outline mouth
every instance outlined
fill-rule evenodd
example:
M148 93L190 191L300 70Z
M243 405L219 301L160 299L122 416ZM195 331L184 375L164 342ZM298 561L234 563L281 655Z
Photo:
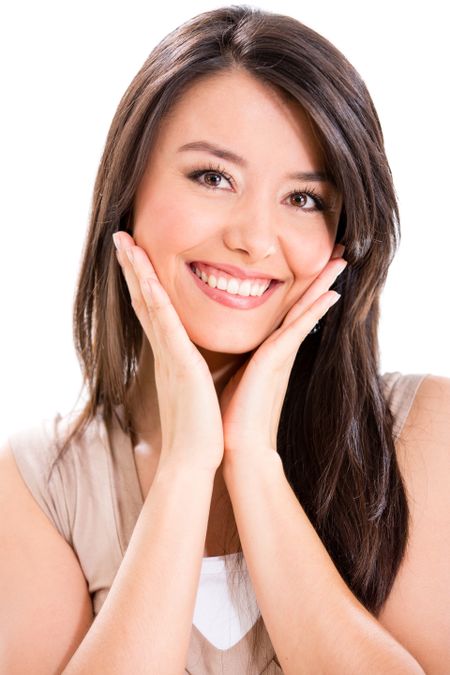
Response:
M195 275L211 288L220 290L234 296L237 295L241 297L259 297L268 291L274 285L280 283L278 279L272 279L268 276L264 274L259 275L253 274L249 275L244 272L240 274L233 273L236 268L228 265L223 267L215 266L211 264L197 261L193 261L188 263L191 270Z
M233 276L217 268L196 261L186 264L189 271L195 283L205 295L223 305L237 309L249 309L257 307L267 301L275 291L283 282L275 279L263 278L248 278L244 279Z

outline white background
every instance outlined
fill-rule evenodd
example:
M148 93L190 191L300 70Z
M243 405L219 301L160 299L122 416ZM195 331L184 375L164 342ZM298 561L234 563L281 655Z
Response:
M0 41L2 71L1 138L0 166L2 191L1 238L1 408L0 433L2 437L54 413L68 411L74 406L81 386L81 376L72 341L72 306L82 246L87 228L93 184L109 125L122 94L156 43L179 24L198 13L227 3L192 2L177 6L172 3L152 4L148 1L62 3L45 1L9 3L3 11ZM444 17L445 3L437 1L400 3L379 0L376 4L350 0L310 2L262 0L255 6L294 16L332 41L359 71L369 88L380 118L401 209L402 242L383 293L380 332L382 371L425 372L450 376L449 273L448 254L450 238L449 198L448 77L448 27Z

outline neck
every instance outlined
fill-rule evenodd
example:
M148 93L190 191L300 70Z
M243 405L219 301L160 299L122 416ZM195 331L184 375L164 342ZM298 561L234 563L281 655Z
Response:
M233 354L213 352L199 347L197 347L207 364L211 373L217 395L221 394L225 386L231 377L248 358L250 354Z
M135 376L129 392L129 401L131 408L133 424L134 433L140 436L160 435L158 398L155 379L153 354L148 341L144 340ZM248 357L250 354L232 354L213 352L200 347L196 347L206 362L211 373L218 398L228 381Z

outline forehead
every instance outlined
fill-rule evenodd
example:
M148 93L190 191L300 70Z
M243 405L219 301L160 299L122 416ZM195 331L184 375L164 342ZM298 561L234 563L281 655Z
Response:
M278 157L289 163L302 161L312 166L303 168L318 168L322 163L322 155L318 135L313 124L301 105L286 93L259 80L246 71L235 69L201 77L188 86L163 120L158 133L157 144L167 147L194 141L203 138L234 149L241 154L266 156L275 161Z

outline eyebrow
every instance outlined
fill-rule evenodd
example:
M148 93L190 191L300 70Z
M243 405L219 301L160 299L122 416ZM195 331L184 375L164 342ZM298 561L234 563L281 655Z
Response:
M215 156L229 161L239 166L247 167L248 163L245 159L230 150L219 147L206 141L194 141L183 145L178 148L177 152L190 151L205 151ZM288 179L309 181L318 182L327 182L334 186L334 182L326 172L320 171L312 172L296 172L285 175Z

